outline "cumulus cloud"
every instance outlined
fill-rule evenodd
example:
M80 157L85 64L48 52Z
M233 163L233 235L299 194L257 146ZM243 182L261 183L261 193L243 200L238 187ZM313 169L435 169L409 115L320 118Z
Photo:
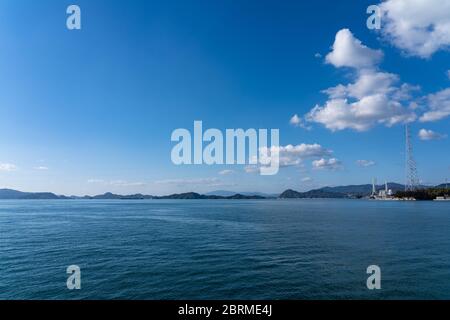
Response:
M426 99L428 104L429 110L423 114L420 118L420 122L428 122L440 120L450 115L450 87L434 94L430 94Z
M254 161L258 160L260 164L270 163L270 160L274 165L275 158L270 158L271 154L278 153L279 157L278 168L293 167L291 166L302 167L303 165L303 161L307 159L319 159L324 157L329 158L334 152L325 148L319 144L307 144L303 143L298 145L294 145L263 147L259 149L259 159L253 159ZM244 168L245 173L258 173L263 165L249 165Z
M380 50L374 50L363 45L361 41L355 38L349 29L341 29L336 35L332 50L326 57L326 62L333 65L338 68L342 67L363 68L369 68L379 63L383 57L383 52Z
M314 169L323 170L337 170L342 169L342 162L335 158L326 159L322 158L323 159L315 160L312 163Z
M442 139L447 137L447 135L442 134L434 132L435 131L425 129L421 129L418 135L420 139L424 141L433 140L437 140Z
M346 67L351 69L352 82L345 84L339 84L323 91L328 97L324 103L318 104L302 117L295 115L291 119L291 124L304 127L304 123L318 123L333 131L346 130L366 131L378 125L390 126L413 122L418 119L422 122L438 121L450 116L450 88L422 97L417 97L420 87L401 82L398 75L382 71L378 65L383 57L383 52L368 47L355 37L349 29L343 29L337 32L331 52L325 58L326 62L338 68ZM382 29L386 37L396 45L409 53L422 57L428 57L438 50L450 48L450 0L386 0L381 6L385 16L383 21L384 25ZM450 79L450 69L448 75Z
M327 101L324 106L317 105L305 116L310 121L323 124L327 128L333 131L348 129L353 129L357 131L366 131L378 124L383 124L387 126L392 126L396 124L410 122L416 119L415 113L411 110L404 108L399 102L390 100L386 95L380 94L376 94L367 96L355 102L351 102L347 99L332 99Z
M301 164L304 159L318 158L330 156L332 153L332 151L325 148L318 144L303 144L305 143L297 145L275 146L269 148L265 147L260 149L260 159L262 163L267 163L267 160L263 158L277 151L279 155L279 167L283 167L296 166Z
M395 46L410 55L426 58L430 57L439 50L448 50L450 47L450 1L446 0L387 0L380 4L383 15L382 21L383 25L381 30L385 38Z
M316 105L305 117L306 121L318 123L333 131L352 129L358 131L365 131L379 124L387 126L415 121L417 117L413 109L404 106L406 100L410 99L418 87L400 83L400 79L397 75L376 70L376 65L383 56L381 51L371 49L365 46L357 39L352 34L348 29L342 29L337 34L333 50L327 57L327 61L337 67L353 67L355 72L355 81L346 85L340 84L322 91L328 95L328 100L322 105Z
M376 94L387 95L399 90L404 91L406 88L401 89L394 86L399 81L399 77L394 74L382 72L377 72L370 70L366 70L361 72L355 82L347 85L341 85L324 90L323 92L329 95L330 98L342 98L349 97L357 99L361 99L367 96Z
M7 163L0 163L0 171L7 172L9 172L17 170L17 166L13 164Z
M356 162L358 166L363 167L370 167L375 165L377 164L373 161L369 160L357 160Z
M280 153L280 154L291 155L304 159L307 158L324 156L329 155L333 152L323 147L319 144L305 144L304 143L297 145L291 145L276 147L271 148L278 148Z

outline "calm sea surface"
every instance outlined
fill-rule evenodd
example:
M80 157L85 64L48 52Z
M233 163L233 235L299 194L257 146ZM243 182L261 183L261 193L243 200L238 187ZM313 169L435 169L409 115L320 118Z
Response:
M235 201L207 200L89 201L84 200L54 201L0 201L0 299L274 299L406 299L450 299L450 203L422 202L383 202L359 200L290 200ZM368 265L380 265L382 276L382 290L369 291L366 287ZM66 286L66 267L75 264L81 268L81 290L69 291Z

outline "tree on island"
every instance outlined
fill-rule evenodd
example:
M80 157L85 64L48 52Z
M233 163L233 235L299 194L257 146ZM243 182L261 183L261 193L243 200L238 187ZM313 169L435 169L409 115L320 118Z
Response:
M448 196L450 192L449 193L449 189L443 188L431 188L427 189L423 189L412 191L400 191L395 194L395 197L402 198L414 198L417 200L433 200L437 198L437 197L441 197Z

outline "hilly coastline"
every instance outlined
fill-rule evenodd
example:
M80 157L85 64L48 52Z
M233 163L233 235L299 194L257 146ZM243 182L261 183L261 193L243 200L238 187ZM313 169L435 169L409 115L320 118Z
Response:
M226 200L241 200L250 199L254 200L263 199L297 199L332 198L351 199L367 197L372 193L372 185L368 184L362 185L354 185L330 187L325 187L304 192L300 192L290 189L287 190L278 195L274 195L255 192L251 192L235 193L231 191L220 191L203 194L192 192L159 196L139 194L123 195L115 194L108 192L100 195L90 196L71 196L59 195L49 192L25 192L9 189L0 189L0 200L66 200L75 199L98 200L131 200L160 199L207 200L221 199ZM400 192L405 190L405 186L397 183L388 183L388 187L395 193ZM385 185L379 185L375 187L377 191L385 189ZM422 190L434 187L421 186ZM433 188L442 188L446 185L440 185Z
M138 194L126 195L119 195L108 192L100 195L90 196L70 196L58 195L48 192L39 192L37 193L25 192L9 189L0 189L0 200L67 200L74 199L97 200L134 200L157 199L231 199L229 200L238 199L265 199L266 197L255 195L246 195L237 193L229 196L211 195L203 195L198 193L192 192L177 194L173 194L165 196L158 196Z

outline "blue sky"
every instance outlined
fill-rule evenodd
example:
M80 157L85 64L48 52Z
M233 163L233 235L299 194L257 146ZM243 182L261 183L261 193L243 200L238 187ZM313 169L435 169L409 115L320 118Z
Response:
M449 122L450 94L445 90L450 88L449 34L425 34L450 21L435 12L411 8L411 12L420 12L421 19L411 19L406 10L399 14L395 3L384 4L387 12L380 31L368 30L366 9L373 1L181 1L5 1L0 6L0 186L29 191L50 191L61 194L94 194L104 192L162 194L187 191L203 192L220 189L243 191L280 192L287 188L306 190L320 186L368 183L374 178L404 183L404 122L411 122L420 179L424 183L442 183L450 174ZM300 164L282 168L277 176L260 176L241 166L174 166L170 159L172 131L178 128L192 129L194 120L202 120L205 128L279 128L281 145L318 145L325 150L332 150L331 156L291 154ZM405 91L407 97L399 99L399 105L374 107L376 112L364 119L344 108L373 108L363 99L373 93L390 101ZM362 76L389 75L385 90L380 94L378 84L362 93L355 88ZM66 7L75 3L81 7L82 30L66 29ZM400 20L425 21L423 33L415 34L412 42L408 31L397 29ZM328 95L322 91L340 85L349 87L338 97ZM370 61L363 65L354 64L361 52ZM335 116L334 102L349 100ZM295 114L308 129L289 123ZM338 166L328 165L330 158L338 161ZM336 119L342 120L342 125L336 129ZM363 120L360 130L353 126ZM449 1L437 2L448 7ZM317 104L321 109L311 112ZM342 40L342 46L332 46Z

